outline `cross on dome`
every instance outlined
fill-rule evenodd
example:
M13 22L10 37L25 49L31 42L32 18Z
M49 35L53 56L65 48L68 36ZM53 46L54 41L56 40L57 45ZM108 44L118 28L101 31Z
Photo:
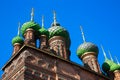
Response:
M35 20L34 19L34 8L32 8L31 15L31 21Z

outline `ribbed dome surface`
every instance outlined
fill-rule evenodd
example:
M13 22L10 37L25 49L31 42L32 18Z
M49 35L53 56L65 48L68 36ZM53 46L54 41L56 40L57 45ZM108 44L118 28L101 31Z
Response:
M22 43L24 42L23 39L19 36L17 36L13 38L12 41L12 45L14 45L16 43L24 44Z
M102 63L102 68L104 72L110 71L110 67L113 65L113 61L112 61L108 59L107 58L103 64Z
M120 65L119 65L108 59L107 58L103 64L102 63L102 68L104 72L110 71L114 72L116 70L120 70Z
M43 27L40 29L39 30L39 35L46 35L48 38L49 34L49 31Z
M110 71L114 71L113 72L116 70L120 70L120 65L119 65L115 63L111 66Z
M99 51L98 48L95 44L94 44L90 42L85 42L79 46L77 50L77 54L80 58L84 53L89 52L95 52L97 56Z
M49 38L51 38L55 36L60 36L65 38L67 43L68 48L70 45L70 39L69 34L67 30L60 26L60 23L58 27L57 23L56 25L54 25L48 29L49 33Z
M38 31L40 28L39 24L33 21L28 21L30 22L27 22L23 24L21 30L23 36L25 32L28 28L31 28L36 31Z

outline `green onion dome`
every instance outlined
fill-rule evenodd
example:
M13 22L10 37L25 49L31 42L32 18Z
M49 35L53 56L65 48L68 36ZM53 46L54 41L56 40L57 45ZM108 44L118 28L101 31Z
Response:
M14 45L16 43L23 44L24 43L23 39L19 36L17 36L13 38L12 41L12 45Z
M110 67L110 71L114 72L116 70L120 70L120 65L119 65L115 63Z
M36 31L38 31L40 28L39 24L33 21L31 21L24 23L22 26L21 30L23 37L25 32L28 28L31 28Z
M77 51L77 55L81 58L82 55L87 52L95 52L97 57L99 51L97 46L94 44L90 42L86 42L82 43L78 48Z
M51 25L53 26L48 29L49 33L49 39L55 36L60 36L65 38L67 43L67 46L69 49L70 45L70 39L68 31L62 27L61 27L59 23L55 23L57 24L53 24Z
M107 58L103 64L102 63L102 68L104 72L110 71L110 67L113 65L113 61L112 61L108 59Z
M39 30L39 35L44 35L49 36L49 31L43 27L40 29Z
M119 65L108 59L107 58L103 64L102 63L102 68L104 72L110 71L113 72L116 70L120 70L120 65Z

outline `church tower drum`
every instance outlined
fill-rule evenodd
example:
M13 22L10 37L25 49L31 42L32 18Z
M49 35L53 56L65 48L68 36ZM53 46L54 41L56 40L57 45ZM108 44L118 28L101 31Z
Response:
M69 49L70 45L70 40L69 33L66 31L68 30L66 30L62 27L61 27L59 23L56 22L56 14L54 11L54 21L51 26L52 27L48 29L49 33L49 38L48 42L51 50L52 49L55 53L55 54L64 58L64 59L68 59L69 61L70 53Z
M18 35L12 39L12 45L14 46L13 50L13 54L11 55L13 55L18 52L21 47L22 46L24 42L22 38L20 36L20 22L19 24L18 31Z
M36 46L36 40L37 36L36 38L37 33L40 28L39 24L35 22L34 23L33 17L34 19L34 10L32 9L31 17L31 21L27 22L23 24L21 30L22 34L25 39L24 43L28 45L35 46Z
M43 20L44 17L42 15L42 28L38 30L39 34L40 45L39 48L42 49L48 48L48 43L49 31L48 30L44 28L44 18Z
M83 43L78 47L77 52L78 57L83 61L85 67L86 67L96 72L101 73L100 67L97 59L98 53L99 52L98 47L94 44L90 42L86 42L85 39L84 34L81 26L81 30L84 43Z

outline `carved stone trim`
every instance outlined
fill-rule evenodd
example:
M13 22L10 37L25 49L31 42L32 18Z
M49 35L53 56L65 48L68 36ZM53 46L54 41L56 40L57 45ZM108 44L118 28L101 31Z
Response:
M19 43L15 43L14 46L16 45L20 45L21 47L21 44Z
M62 40L66 42L66 41L63 37L59 36L55 36L53 37L48 40L49 44L53 41L57 39L60 40Z
M88 52L84 53L81 57L81 59L82 59L87 56L91 55L96 56L96 53L94 52Z
M120 74L120 70L115 70L114 73L117 72L119 72Z

